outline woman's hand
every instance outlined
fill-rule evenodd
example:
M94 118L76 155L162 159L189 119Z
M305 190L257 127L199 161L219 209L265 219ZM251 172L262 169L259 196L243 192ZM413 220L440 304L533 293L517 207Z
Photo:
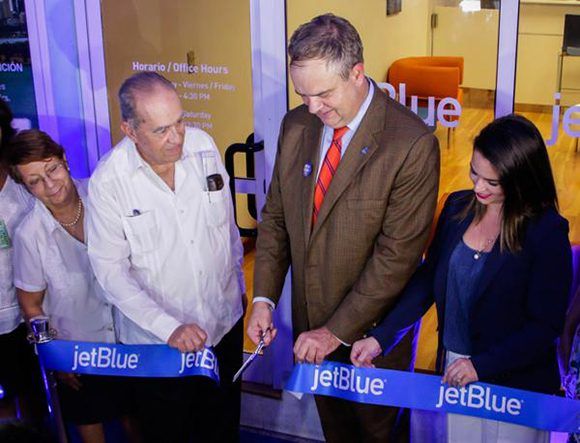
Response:
M357 341L353 344L350 356L351 362L357 367L363 367L372 368L376 367L372 364L372 360L381 354L382 350L380 345L374 337L370 337Z
M450 365L447 368L443 377L442 382L456 387L463 387L470 383L478 381L478 375L470 359L466 358L459 358Z

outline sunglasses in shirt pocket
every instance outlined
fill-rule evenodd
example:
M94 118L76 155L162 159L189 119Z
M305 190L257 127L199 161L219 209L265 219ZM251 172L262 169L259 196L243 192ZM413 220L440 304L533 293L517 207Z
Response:
M130 244L131 251L137 253L146 253L155 250L157 245L157 226L153 210L135 215L123 217L123 225L126 236Z

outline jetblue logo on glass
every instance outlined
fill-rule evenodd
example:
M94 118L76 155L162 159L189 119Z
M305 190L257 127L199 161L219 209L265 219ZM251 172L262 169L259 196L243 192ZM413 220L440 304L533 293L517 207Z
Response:
M333 387L339 390L362 394L371 394L377 396L383 395L386 381L380 378L361 375L356 374L355 368L349 367L336 367L332 370L328 369L320 370L317 366L314 371L314 380L310 390L315 391L319 386L328 388Z
M74 371L81 367L105 368L122 369L136 369L139 362L139 355L135 353L129 353L119 352L117 349L104 346L95 346L89 351L83 351L79 350L79 346L75 344L73 356L73 365L71 370Z
M472 384L465 388L457 388L444 385L441 385L439 392L439 397L435 408L440 408L444 405L460 405L468 408L481 409L498 413L506 413L515 416L520 415L523 401L515 398L501 395L493 394L490 387L484 387Z
M212 371L219 377L217 360L215 356L211 351L207 349L203 349L202 351L195 353L181 353L181 366L178 374L183 374L187 370L195 367L204 369Z

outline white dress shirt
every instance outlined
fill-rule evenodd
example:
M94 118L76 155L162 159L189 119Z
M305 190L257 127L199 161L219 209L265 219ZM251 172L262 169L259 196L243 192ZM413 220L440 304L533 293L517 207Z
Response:
M51 328L56 329L58 339L97 342L115 342L112 307L107 301L92 271L88 257L86 245L73 237L57 222L42 202L36 200L33 208L23 220L17 229L14 240L14 283L16 287L29 292L45 291L43 303L43 311L50 319ZM88 208L86 208L87 180L74 182L85 207L85 234Z
M374 83L368 79L369 86L369 90L366 97L354 118L346 125L348 129L341 138L341 158L343 157L347 149L370 105L374 92ZM325 156L331 145L334 133L334 128L324 124L323 129L317 175L317 177L320 172Z
M234 220L228 177L212 138L200 129L186 128L182 158L175 163L175 191L171 190L140 156L134 143L127 137L101 160L90 181L89 188L89 255L96 275L114 304L122 313L118 325L121 342L129 344L148 343L165 343L176 328L183 324L195 323L207 332L207 345L216 345L242 316L241 294L245 289L242 267L243 249ZM208 192L206 177L214 173L222 174L224 185L221 190Z
M13 270L12 265L14 248L13 243L14 233L17 226L25 215L32 207L34 200L32 196L21 186L17 184L8 176L4 185L0 190L0 219L5 225L11 246L4 248L0 247L0 334L5 334L13 331L22 321L22 319L16 295L16 290L13 284Z

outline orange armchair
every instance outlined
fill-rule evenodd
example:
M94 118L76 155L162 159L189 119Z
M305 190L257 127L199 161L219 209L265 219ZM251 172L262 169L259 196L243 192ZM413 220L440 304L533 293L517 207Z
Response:
M387 82L393 86L398 92L400 83L404 83L406 87L406 94L408 101L413 94L423 100L431 96L435 97L436 101L446 97L452 97L462 103L462 91L460 85L462 84L464 63L463 57L452 57L434 56L432 57L410 57L397 60L390 66L387 75Z
M418 96L418 105L422 107L427 106L427 97L434 97L436 107L443 98L448 97L455 98L462 106L463 100L463 93L461 86L463 79L464 62L463 57L445 56L426 56L424 57L410 57L397 60L390 66L387 75L387 82L393 86L398 94L400 84L405 83L406 106L410 105L412 96ZM448 131L448 145L449 143L449 133Z

